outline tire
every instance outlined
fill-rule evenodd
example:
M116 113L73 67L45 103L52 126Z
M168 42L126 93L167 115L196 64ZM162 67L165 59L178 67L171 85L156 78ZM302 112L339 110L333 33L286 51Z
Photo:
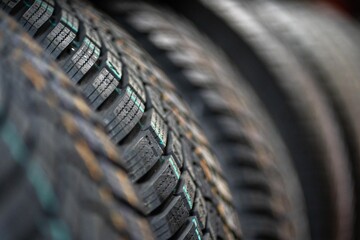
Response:
M153 239L149 223L141 212L142 208L138 197L123 166L119 164L115 166L113 162L123 161L113 144L108 139L99 119L87 106L84 100L69 80L33 40L16 23L0 10L0 103L0 217L0 235L2 239L105 239ZM122 177L114 185L105 177L103 172L108 169Z
M220 46L254 89L270 114L288 147L303 188L310 225L311 239L347 239L347 233L351 232L353 206L352 201L353 197L351 171L349 164L349 158L341 128L325 92L309 71L293 53L260 24L254 15L246 9L245 4L233 0L213 1L178 1L174 0L166 2L190 19L196 26L207 34L214 42Z
M276 132L271 131L272 125L258 101L247 85L232 68L226 58L209 40L202 36L187 22L168 10L141 3L118 3L112 3L107 11L139 41L142 45L155 59L181 92L199 120L225 171L238 211L243 232L244 239L308 239L307 224L302 194L297 177L284 146Z
M359 218L357 211L360 207L359 197L360 171L360 154L359 150L360 142L360 126L358 122L360 114L360 109L357 103L360 101L359 95L360 85L359 79L360 75L357 62L360 60L360 53L357 42L352 40L359 39L360 33L353 23L344 19L337 14L326 9L303 4L288 4L278 5L272 2L266 9L280 11L280 14L266 13L267 19L263 13L266 5L262 6L260 4L256 7L259 16L264 16L263 22L269 22L269 16L277 16L278 18L272 17L272 22L283 29L287 29L287 36L283 35L281 30L273 26L269 26L274 32L297 56L301 60L303 65L308 67L324 90L340 122L349 153L356 193L354 217L355 219L353 228L355 231L354 239L358 239L360 235L359 229L360 225ZM284 22L285 17L288 20ZM343 218L347 218L346 214Z
M89 104L102 118L109 136L124 156L124 165L128 172L131 180L135 185L144 206L143 210L150 222L156 238L160 239L177 238L181 239L196 238L214 239L219 238L229 239L240 237L239 222L232 203L232 197L229 191L221 168L200 128L174 87L146 53L118 26L107 17L88 4L80 1L67 2L63 1L35 1L30 3L26 1L16 1L13 7L12 2L2 7L21 24L59 64L73 82L81 89Z

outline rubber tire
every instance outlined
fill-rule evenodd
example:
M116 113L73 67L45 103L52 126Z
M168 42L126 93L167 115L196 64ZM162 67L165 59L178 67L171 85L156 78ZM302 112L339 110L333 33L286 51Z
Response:
M352 188L351 170L347 151L339 122L336 121L336 114L333 110L325 92L313 77L310 71L279 41L270 34L246 8L244 4L238 1L225 0L221 1L181 1L174 0L165 2L191 20L198 28L206 33L214 42L220 46L255 90L270 114L286 143L291 155L300 178L305 197L310 224L311 239L346 239L346 232L350 231L352 221L351 217L353 193ZM342 215L350 218L343 218L339 220Z
M307 218L300 185L284 145L281 141L264 110L249 87L234 70L226 58L212 43L198 32L186 21L167 9L152 6L142 3L118 3L109 4L110 8L106 10L128 30L157 61L181 92L200 121L226 173L235 201L243 230L244 239L270 238L275 239L309 239Z
M230 239L241 236L237 216L232 203L232 197L229 191L221 168L200 128L187 107L165 75L157 68L151 59L135 42L132 38L109 18L95 9L90 4L79 1L18 1L11 7L12 2L3 7L30 33L57 62L73 82L77 84L87 99L90 106L102 117L109 135L124 156L124 166L128 170L131 181L135 184L144 205L144 210L157 239L180 238Z
M277 24L277 27L273 26L269 26L273 31L297 56L301 60L303 65L307 66L313 74L326 93L341 125L351 160L356 195L355 204L355 210L351 213L355 219L353 229L356 231L354 236L348 231L349 236L358 239L360 235L359 228L360 226L358 210L360 207L360 198L358 189L360 185L360 154L359 150L360 142L360 125L358 121L360 114L360 109L358 105L360 85L359 79L360 73L357 62L360 60L360 51L356 40L360 39L360 32L352 22L342 17L338 14L324 7L314 6L307 4L285 4L279 5L275 3L271 3L268 7L260 5L256 7L259 17L264 16L263 22L270 23L268 16L278 16L272 17L272 22ZM274 13L263 14L265 9L280 11L280 14L272 14ZM283 35L279 27L283 29L287 29L287 36ZM341 219L348 218L345 214Z
M140 201L122 165L114 166L113 161L123 161L115 147L108 139L98 118L87 106L80 94L69 80L54 63L19 25L0 10L0 83L0 225L0 235L2 239L105 239L153 239L149 224L141 211ZM114 186L104 176L103 171L110 168L121 177Z

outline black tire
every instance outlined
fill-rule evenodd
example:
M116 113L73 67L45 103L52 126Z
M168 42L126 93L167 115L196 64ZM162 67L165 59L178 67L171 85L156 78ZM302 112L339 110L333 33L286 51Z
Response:
M233 69L231 65L209 40L202 36L187 22L166 9L152 7L142 3L118 3L109 4L108 12L129 31L157 61L181 92L198 118L226 173L239 215L243 233L244 239L308 239L307 224L302 194L297 177L283 144L273 129L272 125L253 93L246 84Z
M352 213L355 219L353 228L356 234L352 236L350 230L348 234L355 239L360 238L360 226L358 210L360 209L360 147L360 125L358 120L360 116L360 107L358 103L360 102L360 71L358 65L360 58L360 52L358 43L360 32L350 21L327 9L312 6L304 4L284 4L280 5L275 3L264 4L261 2L253 7L259 17L262 16L262 21L267 23L268 27L293 51L302 62L303 65L308 67L326 93L336 113L344 134L344 139L348 149L352 166L356 197L355 202L355 209ZM348 217L345 214L341 219ZM283 35L285 28L287 33ZM267 10L267 14L263 13Z
M144 205L144 211L150 222L156 237L160 239L177 238L221 238L228 239L240 237L240 231L237 216L232 203L232 199L219 164L200 129L186 106L166 77L153 63L150 57L119 27L107 17L86 3L79 1L38 1L2 1L4 9L20 23L60 65L72 81L77 84L87 99L90 106L102 116L111 139L117 144L124 157L124 166L129 172L130 179L135 184Z
M115 166L113 162L123 162L115 147L108 139L99 119L93 113L70 81L33 40L16 23L0 10L0 83L0 235L2 239L105 239L153 239L149 223L141 212L141 204L122 164ZM107 168L121 176L114 185L104 175Z
M352 224L351 213L353 209L352 201L353 197L351 173L348 158L348 154L340 125L325 93L309 71L293 53L267 31L240 1L227 0L217 1L213 0L183 1L172 0L166 2L185 15L221 47L234 62L236 66L255 90L269 112L288 147L301 181L308 211L311 235L312 239L347 239Z

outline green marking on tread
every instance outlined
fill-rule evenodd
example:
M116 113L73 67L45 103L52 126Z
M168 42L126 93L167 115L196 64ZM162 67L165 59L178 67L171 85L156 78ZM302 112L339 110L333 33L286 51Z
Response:
M193 216L192 221L195 226L195 231L197 235L198 240L201 240L202 239L200 234L197 221L195 217L194 218Z
M52 6L48 5L47 10L48 12L53 13L54 9Z
M84 39L86 45L89 46L89 47L92 51L95 47L95 46L87 37Z
M84 39L85 44L89 46L90 45L90 41L86 36Z
M33 185L37 187L35 189L37 192L37 194L41 203L44 208L52 210L56 208L55 197L55 196L49 183L46 179L46 177L39 165L38 165L33 161L32 161L28 163L27 172L28 177Z
M78 32L78 29L72 24L68 21L69 20L64 17L63 18L62 16L61 21L63 21L63 23L64 23L70 27L73 31Z
M41 3L41 7L45 7L43 8L47 9L48 5L46 2L42 1Z
M127 87L126 91L130 94L134 93L133 92L130 87Z
M93 65L97 68L96 69L100 70L100 65L99 65L96 63Z
M188 191L186 185L183 185L183 191L186 197L188 204L190 208L191 210L193 205L189 192L188 194Z
M106 63L111 70L117 77L119 79L121 79L121 75L116 69L111 62L107 61L106 62Z
M72 41L71 45L76 48L79 48L80 44L78 41Z
M140 110L142 112L144 112L144 108L141 105L141 103L135 92L129 87L128 86L126 90L129 95L130 93L130 97L131 99Z
M54 220L49 223L50 225L50 231L52 236L54 240L69 240L70 238L67 233L67 228L64 224L63 222Z
M31 6L31 3L27 2L29 1L24 1L25 6L28 8L32 7Z
M55 27L57 25L56 21L55 21L52 19L50 19L50 24L53 26L51 27Z
M122 93L122 90L116 87L115 90L119 95Z
M96 48L95 51L96 56L98 57L100 55L100 51L99 48Z
M8 146L11 154L15 161L16 160L21 165L24 161L24 156L26 156L26 154L25 147L16 134L16 130L13 125L8 122L6 122L2 129L0 134L2 139Z
M157 129L155 125L151 123L152 127L154 128L155 132L159 139L160 143L160 145L165 146L163 138L160 133L158 127Z
M177 167L177 166L174 161L172 157L170 157L169 160L170 164L171 164L177 178L178 180L180 177L180 173L178 168Z

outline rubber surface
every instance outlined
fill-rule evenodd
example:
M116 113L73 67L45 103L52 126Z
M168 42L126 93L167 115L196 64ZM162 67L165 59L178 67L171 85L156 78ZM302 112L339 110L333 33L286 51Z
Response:
M308 67L326 92L339 121L341 125L351 160L355 185L356 198L354 214L356 219L354 227L356 234L352 237L359 239L359 216L355 216L359 207L359 167L360 159L359 150L360 136L358 118L359 120L360 109L357 103L359 102L360 72L357 63L360 57L357 42L360 36L358 28L350 21L330 10L320 6L315 7L305 4L288 4L278 5L274 3L264 4L260 2L252 7L257 11L259 16L263 16L263 22L272 23L277 24L268 26L294 52L304 65ZM287 35L283 34L283 29L287 29ZM263 14L266 9L269 14ZM275 15L273 11L281 12ZM272 21L268 21L271 15Z
M0 83L0 213L0 235L2 239L56 239L60 240L75 239L153 239L149 223L141 212L140 200L137 195L122 164L114 165L114 163L123 161L113 144L108 139L100 121L90 109L73 85L42 49L16 23L0 10ZM104 171L110 167L119 177L112 183L105 177Z
M270 131L274 128L256 98L254 94L234 70L223 54L207 39L199 34L190 24L169 10L140 3L112 3L107 11L129 31L158 62L181 92L204 127L205 133L208 137L226 173L240 217L240 222L243 228L244 239L308 239L307 220L301 189L295 172L283 144L275 132Z
M351 173L346 146L342 131L330 102L321 86L317 82L309 71L294 54L268 32L245 7L241 2L228 0L220 1L173 1L166 1L180 12L184 13L197 27L203 31L217 44L224 50L257 93L276 124L289 149L300 179L305 196L310 224L311 238L316 239L347 239L352 223L351 214L353 207L352 201L353 197Z
M79 1L8 1L4 0L1 6L23 25L28 31L58 63L74 83L78 85L87 99L90 106L102 116L107 131L112 140L117 144L124 157L124 166L129 172L130 179L135 184L144 205L144 210L158 239L178 238L193 239L238 238L241 234L237 218L222 170L200 128L184 103L166 77L153 63L150 57L120 28L104 15L86 3ZM106 175L111 179L115 177L110 167Z

